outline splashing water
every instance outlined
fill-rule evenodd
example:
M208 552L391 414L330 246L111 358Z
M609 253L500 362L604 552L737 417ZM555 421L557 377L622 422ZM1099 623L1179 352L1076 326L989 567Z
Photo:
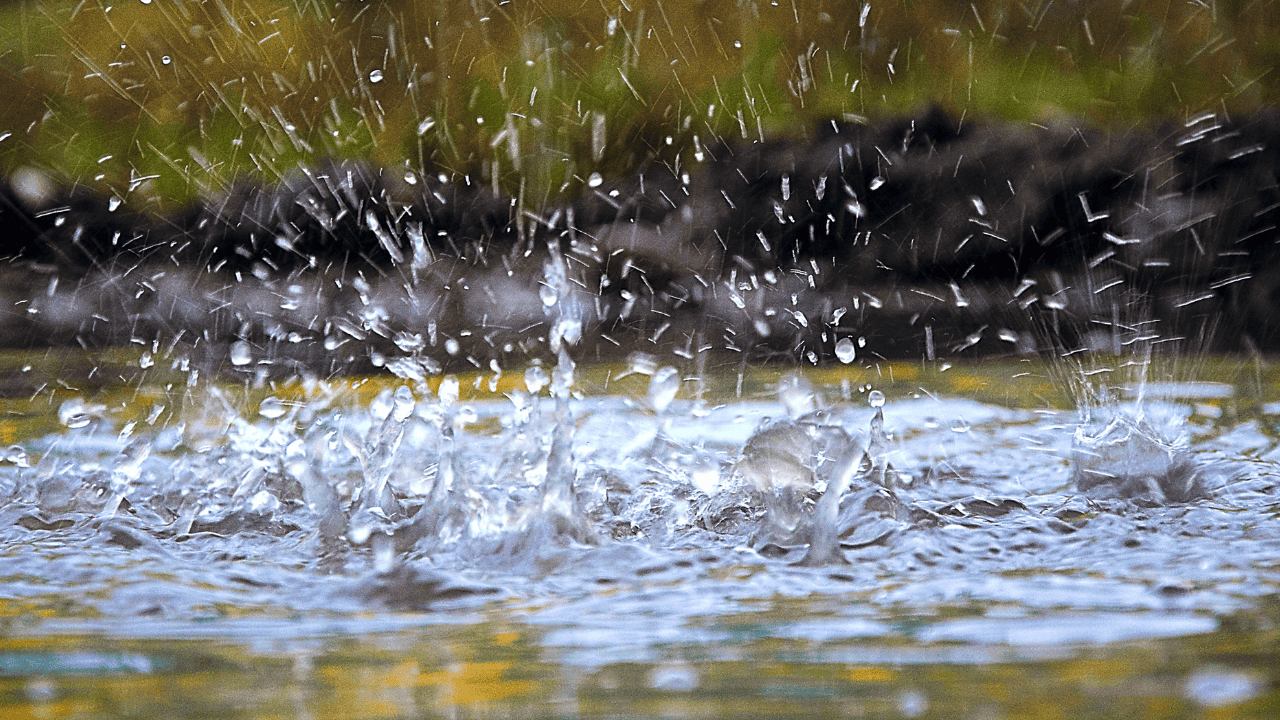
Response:
M1127 587L1119 602L1147 603L1150 563L1177 543L1160 574L1201 587L1187 601L1215 611L1241 602L1239 584L1223 584L1222 544L1239 533L1272 532L1249 499L1268 490L1270 439L1242 427L1196 444L1186 415L1154 403L1101 420L1069 421L1067 412L1031 413L968 401L923 398L889 401L880 389L868 392L866 408L826 403L826 389L795 373L778 378L775 402L748 401L677 411L678 370L660 367L647 381L645 407L630 407L609 396L576 398L577 369L563 345L551 377L531 366L508 400L463 401L460 378L384 387L365 405L342 399L356 388L314 382L304 394L277 392L247 407L226 391L209 388L207 403L188 405L179 423L115 434L109 408L68 400L58 412L68 431L10 451L1 478L10 538L39 531L51 542L9 556L20 567L49 560L48 548L84 547L72 554L113 566L127 556L150 568L204 565L196 576L159 583L164 601L147 601L153 570L126 572L83 591L53 566L49 586L31 592L65 594L109 614L145 612L187 618L245 573L275 578L270 603L299 608L350 608L352 597L396 607L430 607L450 599L498 595L535 598L593 586L603 576L641 578L653 562L695 587L730 568L803 566L819 573L789 580L816 591L832 580L817 568L840 567L864 588L880 587L891 602L930 603L947 583L993 601L1030 591L1022 602L1090 606L1089 586ZM1037 567L1076 578L1081 596L1039 595ZM1114 557L1107 549L1153 523L1155 535L1136 541L1152 550ZM606 558L643 550L641 565L618 567ZM1232 459L1230 449L1252 442L1254 460ZM692 550L705 559L693 565L670 565ZM1025 580L989 581L1011 570L1028 573ZM240 560L208 564L207 556L229 553ZM1102 580L1089 575L1104 560L1110 568ZM950 426L962 418L971 428L958 436ZM1217 561L1189 567L1188 555ZM1201 535L1205 522L1229 529ZM896 591L897 578L915 579ZM1190 530L1196 540L1174 540Z

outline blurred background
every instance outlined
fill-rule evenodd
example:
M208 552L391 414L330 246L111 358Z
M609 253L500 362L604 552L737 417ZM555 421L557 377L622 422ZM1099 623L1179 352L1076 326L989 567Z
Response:
M536 207L577 192L593 173L618 177L655 161L676 167L697 164L709 143L803 139L824 119L871 121L936 105L967 121L1001 119L1049 125L1071 123L1118 129L1155 121L1179 121L1206 111L1246 113L1275 104L1280 94L1280 8L1274 0L1220 2L1023 0L838 2L831 0L426 1L242 0L8 0L0 12L0 172L29 167L119 198L136 209L159 209L224 192L237 177L253 175L270 183L298 166L333 157L366 159L407 173L468 177Z

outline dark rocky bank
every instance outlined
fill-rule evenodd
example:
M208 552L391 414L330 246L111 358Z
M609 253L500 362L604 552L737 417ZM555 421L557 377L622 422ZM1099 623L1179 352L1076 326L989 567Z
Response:
M529 212L473 183L399 173L349 161L300 169L278 186L241 182L225 195L173 214L156 216L23 168L0 183L0 253L6 260L0 294L0 347L183 345L223 359L231 343L247 341L256 361L324 373L366 368L381 357L417 356L441 366L503 367L546 355L551 319L565 311L582 321L579 360L612 359L634 351L747 360L854 361L1091 351L1119 352L1138 345L1177 352L1272 353L1280 351L1274 308L1280 296L1280 112L1239 118L1208 115L1118 135L1077 128L964 122L936 112L865 126L834 122L819 126L811 142L736 143L702 148L702 161L680 169L654 164L629 177L594 182L573 202ZM563 256L564 280L547 282L553 247Z

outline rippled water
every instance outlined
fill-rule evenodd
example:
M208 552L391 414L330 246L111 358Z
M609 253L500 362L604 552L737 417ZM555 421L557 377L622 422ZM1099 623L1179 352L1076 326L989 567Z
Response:
M858 707L873 714L915 716L953 701L976 713L986 705L936 676L943 665L968 666L977 683L995 666L1014 668L1013 688L1031 683L1044 662L1056 684L1071 681L1055 663L1109 656L1117 683L1164 677L1160 692L1188 708L1275 703L1270 664L1209 662L1208 648L1229 646L1243 626L1242 657L1267 657L1276 650L1271 608L1280 581L1276 420L1258 384L1209 382L1120 385L1078 407L1048 395L1064 384L1043 368L988 374L905 365L801 375L764 372L699 378L644 364L579 372L563 364L508 377L428 378L403 367L401 380L139 387L135 396L65 397L46 403L62 428L45 434L38 422L0 428L16 440L0 473L0 689L27 712L71 697L119 692L111 678L257 672L263 682L294 686L295 705L324 716L315 677L336 686L402 688L383 716L478 703L537 702L540 714L609 714L591 699L616 695L631 704L682 697L678 712L735 713L725 697L753 692L761 714ZM215 691L201 711L213 714L226 697Z

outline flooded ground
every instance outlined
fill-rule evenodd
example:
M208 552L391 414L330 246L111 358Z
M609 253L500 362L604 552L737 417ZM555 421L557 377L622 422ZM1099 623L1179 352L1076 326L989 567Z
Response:
M525 373L439 378L401 364L400 378L213 384L161 369L91 393L35 383L0 425L9 447L0 480L0 715L7 717L393 717L440 713L531 717L864 715L882 717L1115 717L1264 717L1275 713L1277 629L1277 385L1269 366L1201 361L1194 382L1164 380L1173 368L1151 364L1146 383L1132 367L1048 367L1035 363L853 365L803 374L761 369L698 375L635 357L627 367L529 367Z

